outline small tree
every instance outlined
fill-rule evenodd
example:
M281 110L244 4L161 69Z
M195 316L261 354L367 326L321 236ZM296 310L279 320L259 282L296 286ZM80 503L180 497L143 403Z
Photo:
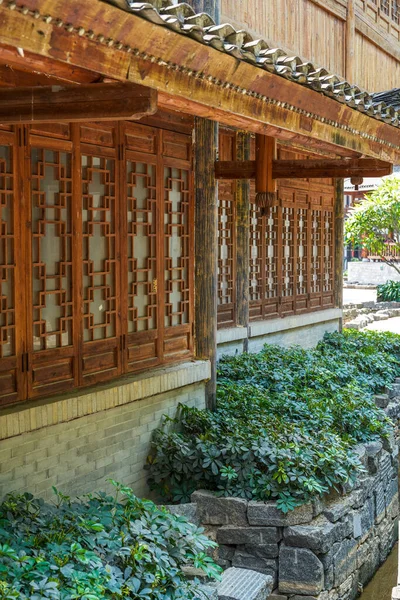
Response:
M400 256L400 178L392 177L384 180L376 190L367 195L365 199L353 209L345 224L345 242L363 247L371 254L379 256L381 260L393 268L400 274ZM398 254L397 260L394 254Z

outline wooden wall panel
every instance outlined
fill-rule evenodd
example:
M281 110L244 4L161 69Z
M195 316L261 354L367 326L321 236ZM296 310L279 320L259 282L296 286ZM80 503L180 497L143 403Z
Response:
M358 85L365 88L370 92L377 92L392 89L390 88L399 87L400 77L400 62L386 53L381 51L370 41L365 37L358 33L356 34L355 69L355 78Z
M340 76L346 77L346 22L347 0L330 0L325 3L321 0L243 0L239 2L232 0L222 0L222 13L221 22L228 21L232 23L238 28L245 28L256 37L262 37L273 47L279 47L290 53L295 54ZM400 9L396 0L355 0L355 19L356 37L354 53L354 66L350 71L351 82L371 92L377 92L400 86Z
M337 41L343 41L345 36L344 21L308 0L243 0L239 2L231 0L222 0L222 15L221 22L229 21L240 27L244 27L256 36L264 38L273 47L280 47L328 69L340 75L344 75L344 44Z

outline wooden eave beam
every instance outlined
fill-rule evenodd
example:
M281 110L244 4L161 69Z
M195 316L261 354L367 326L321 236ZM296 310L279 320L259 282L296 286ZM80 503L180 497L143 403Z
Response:
M78 0L17 0L11 5L2 3L0 7L0 44L10 46L78 68L96 72L106 77L121 81L129 81L157 89L161 107L179 110L184 106L193 114L208 112L209 118L282 139L301 141L311 147L316 143L336 154L357 156L366 155L393 163L400 162L399 130L314 91L261 69L171 30L97 0L85 4Z
M4 124L15 123L26 124L34 122L78 122L90 120L100 121L104 120L137 119L153 114L157 111L157 92L149 88L130 83L104 83L102 84L87 84L79 86L51 86L1 89L0 98L0 123Z
M55 59L25 51L22 54L16 47L0 45L0 61L3 66L28 74L40 76L47 79L49 86L54 81L66 83L80 83L78 84L101 82L103 77L96 72L57 61ZM40 85L46 85L46 83L41 82ZM37 85L25 83L24 85Z
M393 170L391 163L369 158L363 158L361 159L325 159L285 160L273 160L272 175L273 179L323 178L374 177L380 177L391 174ZM215 161L215 175L216 179L255 179L257 171L257 161Z

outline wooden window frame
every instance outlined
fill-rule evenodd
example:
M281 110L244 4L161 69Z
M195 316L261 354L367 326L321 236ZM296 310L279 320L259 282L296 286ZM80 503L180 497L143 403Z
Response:
M10 146L12 154L14 197L13 223L15 263L15 345L13 355L0 360L0 406L72 390L115 378L130 372L143 370L150 367L186 360L193 356L194 280L194 220L192 146L192 137L184 124L175 131L169 122L163 130L161 117L157 116L155 128L152 124L119 123L61 124L35 126L0 127L0 145ZM72 343L67 346L35 352L33 346L32 283L32 198L31 148L70 153L71 157L71 211L73 276L72 285ZM115 334L106 339L84 342L84 284L82 202L83 195L81 158L83 154L113 159L115 167L114 220L115 234L112 241L112 260L115 271L115 299L112 310L115 314ZM157 168L156 195L157 224L156 243L159 258L157 268L157 350L151 360L141 359L140 338L128 334L127 262L128 195L126 177L126 162L130 156L144 163L151 158ZM169 191L165 187L166 169L176 169L186 186L179 204L184 214L172 212L173 222L170 226L184 233L184 240L179 237L178 266L184 265L178 272L175 288L184 295L183 308L172 320L179 325L166 326L165 261L167 226L165 214ZM145 145L150 143L154 144L151 151ZM132 348L139 348L132 358ZM175 216L181 225L175 226Z
M250 261L251 259L252 241L257 238L258 246L257 288L261 297L257 299L250 299L249 306L249 321L259 321L307 313L334 307L334 279L335 269L334 248L335 230L334 207L334 182L330 180L316 180L298 179L296 180L279 180L277 199L271 211L276 215L273 232L276 237L274 264L276 272L276 294L271 298L266 297L268 270L267 248L266 244L269 214L261 216L255 206L255 187L253 181L250 186L251 192L250 224ZM291 237L292 241L290 253L292 288L292 294L284 296L282 290L285 273L284 268L284 246L282 239L284 211L293 209L293 224L291 228ZM298 290L299 260L297 243L299 234L299 210L305 211L307 232L306 245L306 291L301 294ZM313 274L311 258L313 254L312 241L312 219L315 211L320 213L320 222L316 233L319 237L320 249L315 267L318 272L318 289L313 288L311 284ZM297 154L292 150L282 147L278 150L280 159L307 158L306 154ZM331 226L329 233L329 255L325 255L325 231L323 226L326 218L330 218ZM325 268L329 263L329 277L325 281ZM258 236L251 235L256 225L258 232ZM250 262L250 273L252 273L252 267ZM256 214L257 225L254 224ZM250 288L250 298L253 292Z

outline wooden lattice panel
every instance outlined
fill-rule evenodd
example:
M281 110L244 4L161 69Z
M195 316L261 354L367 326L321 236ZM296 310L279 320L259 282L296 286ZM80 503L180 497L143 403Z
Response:
M219 327L227 327L236 324L236 255L237 251L236 244L236 181L220 180L218 184L218 275L217 280L218 284L217 291L217 318ZM236 132L226 129L219 129L219 159L225 161L234 160L236 156Z
M83 303L84 325L84 341L102 340L116 336L116 297L117 293L116 270L116 231L115 220L116 216L115 179L115 160L100 156L82 156L83 244Z
M310 267L311 271L310 282L310 287L311 305L314 307L320 307L321 303L321 297L323 282L322 272L323 266L323 228L322 213L321 209L313 209L310 211L311 221L311 225L310 229L311 235L311 260Z
M142 124L108 123L41 125L0 131L0 404L56 393L110 379L124 373L190 357L193 351L193 273L194 269L192 135ZM21 232L20 244L15 243L16 232Z
M267 210L267 214L262 218L263 232L262 240L265 245L264 293L264 299L270 301L269 303L274 304L277 302L279 294L280 275L284 272L279 273L279 249L284 237L283 232L281 232L281 239L279 239L279 231L282 218L282 208L276 205ZM290 236L290 224L289 228L285 234L285 241L289 242ZM287 270L291 269L288 262L287 264Z
M255 194L253 184L251 188L250 236L250 319L257 320L279 316L283 317L294 313L299 314L319 308L333 307L334 257L333 181L329 179L315 180L297 179L295 180L280 180L278 184L278 200L265 216L261 216L255 205ZM287 159L306 158L306 156L281 147L278 158Z
M72 190L71 167L71 157L68 153L33 148L31 156L32 236L33 307L33 351L48 350L72 345L73 288L72 271L72 241L71 202Z
M263 220L260 216L260 212L255 203L255 184L251 181L250 188L250 246L249 255L250 259L249 276L249 282L250 286L249 293L249 298L251 303L258 303L262 300L263 292L262 280L263 258Z
M0 360L15 355L15 242L14 219L14 180L12 166L12 149L8 146L0 146Z
M156 199L156 165L127 160L127 208L128 228L127 232L128 244L128 333L136 333L152 331L156 329L158 324L157 315L157 222Z
M221 181L218 185L218 299L218 319L219 325L231 325L235 323L235 291L234 287L236 262L235 257L236 248L235 239L235 183L230 181Z
M297 311L307 310L307 306L309 285L309 271L308 267L309 261L309 249L308 245L309 231L309 224L307 208L296 208L297 213L296 218L297 225L296 230L296 241L295 246L297 250L296 261L296 287L295 287Z
M190 249L189 242L189 174L187 170L168 167L164 167L165 201L164 207L165 263L165 310L164 321L166 327L171 327L188 324L189 320L189 304L190 300L189 279L189 253Z
M16 206L15 189L17 178L14 149L5 141L0 140L0 404L13 402L24 396L23 391L22 375L20 369L21 360L19 355L21 342L21 331L17 329L18 325L17 286L17 278L16 267L18 250L16 232L18 228L19 213Z

